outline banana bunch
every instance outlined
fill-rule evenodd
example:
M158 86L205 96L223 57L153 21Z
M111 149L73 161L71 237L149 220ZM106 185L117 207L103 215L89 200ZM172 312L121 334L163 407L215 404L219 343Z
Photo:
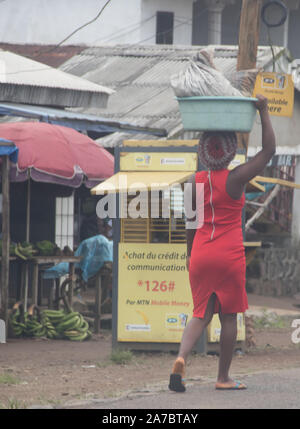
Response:
M30 337L46 337L51 339L54 338L58 338L56 330L53 325L50 321L48 317L41 312L37 307L33 305L29 308L27 316L26 325L26 335Z
M47 338L52 339L57 339L60 337L56 330L54 326L51 322L49 318L45 315L41 314L43 315L41 316L43 325L46 332L46 334Z
M24 313L23 304L19 302L17 302L13 307L11 312L9 316L9 325L13 334L13 336L18 337L19 337L23 336L26 332L26 314Z
M46 331L43 325L38 321L38 317L34 315L32 316L28 316L28 319L26 323L25 335L29 337L45 337L46 335Z
M37 252L37 251L32 244L25 242L23 243L17 243L14 248L14 252L16 256L20 257L21 259L26 260L32 258Z
M74 341L82 341L91 337L91 333L89 329L89 325L88 323L79 312L72 311L68 313L61 310L44 310L43 312L47 318L48 317L50 322L54 327L58 335L62 338L68 339Z
M20 337L24 336L31 337L46 337L50 339L56 339L60 338L67 339L74 341L82 341L90 338L91 334L88 323L79 312L70 311L66 312L62 310L56 310L46 309L42 311L36 306L32 305L28 310L28 312L24 312L24 307L21 302L17 302L13 307L9 317L9 324L14 337Z

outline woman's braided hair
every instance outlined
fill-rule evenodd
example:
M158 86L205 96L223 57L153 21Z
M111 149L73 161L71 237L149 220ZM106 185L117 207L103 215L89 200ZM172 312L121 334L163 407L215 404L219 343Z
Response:
M235 156L237 148L237 137L235 132L227 132L223 131L217 132L211 132L207 131L202 134L199 141L199 158L202 165L207 168L211 170L218 170L227 168L229 164Z

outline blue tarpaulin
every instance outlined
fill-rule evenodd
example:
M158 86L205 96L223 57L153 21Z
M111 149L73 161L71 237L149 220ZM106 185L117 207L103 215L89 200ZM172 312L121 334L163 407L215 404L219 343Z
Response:
M74 254L76 256L81 256L82 260L78 263L75 264L75 268L80 268L82 273L83 280L86 281L97 273L102 267L105 262L112 262L113 258L113 242L109 240L103 235L97 235L81 242ZM53 279L58 278L69 273L69 263L65 262L62 262L44 271L43 279Z
M0 138L0 156L9 156L9 158L12 162L16 163L18 158L18 153L19 149L10 141L2 138ZM3 144L11 143L11 145L3 145Z

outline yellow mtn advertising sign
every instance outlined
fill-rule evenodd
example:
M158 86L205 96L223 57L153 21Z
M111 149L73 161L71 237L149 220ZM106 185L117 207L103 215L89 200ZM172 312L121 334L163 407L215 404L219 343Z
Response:
M185 324L192 318L193 310L193 305L188 273L186 266L186 244L144 243L119 243L119 257L118 276L119 280L118 301L118 341L133 342L149 342L180 343Z
M288 74L268 72L258 73L253 94L254 98L257 94L261 94L268 98L268 107L270 115L291 117L293 115L294 99L294 86L292 76Z

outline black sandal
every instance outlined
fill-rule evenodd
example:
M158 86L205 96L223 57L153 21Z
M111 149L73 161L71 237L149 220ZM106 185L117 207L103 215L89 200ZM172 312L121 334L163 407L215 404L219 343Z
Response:
M185 392L186 390L184 383L184 380L180 374L176 374L174 373L170 375L169 389L176 392Z

